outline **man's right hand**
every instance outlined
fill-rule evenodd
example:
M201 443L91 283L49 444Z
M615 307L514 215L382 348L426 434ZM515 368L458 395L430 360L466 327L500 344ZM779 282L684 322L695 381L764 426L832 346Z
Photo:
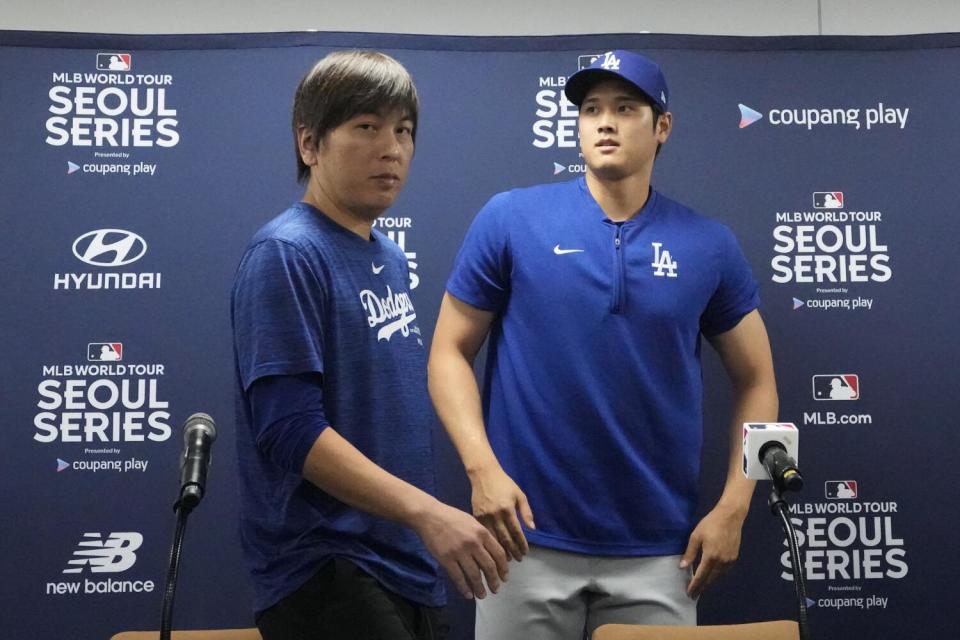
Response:
M430 552L439 562L462 595L467 599L475 597L481 599L485 598L484 578L491 592L496 593L502 581L506 581L508 573L508 561L505 551L493 536L469 514L435 500L423 515L418 517L412 526Z
M517 516L518 512L528 528L535 529L533 515L526 496L516 483L498 466L468 474L472 485L472 508L475 516L496 538L514 560L521 561L523 556L530 550Z

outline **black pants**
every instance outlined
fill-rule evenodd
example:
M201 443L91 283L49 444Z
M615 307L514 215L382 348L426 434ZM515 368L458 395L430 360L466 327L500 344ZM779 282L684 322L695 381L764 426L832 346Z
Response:
M444 640L449 627L441 621L441 608L423 606L405 599L383 588L375 579L347 560L336 558L327 564L301 588L260 614L256 622L264 640Z

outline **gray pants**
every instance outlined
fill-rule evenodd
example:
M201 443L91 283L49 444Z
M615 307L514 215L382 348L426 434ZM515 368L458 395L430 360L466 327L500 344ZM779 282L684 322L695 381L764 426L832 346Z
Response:
M691 569L679 569L680 556L634 557L603 557L564 552L531 545L529 554L519 563L511 562L508 581L497 592L477 601L475 640L581 640L601 625L611 623L631 624L696 625L696 602L685 595Z

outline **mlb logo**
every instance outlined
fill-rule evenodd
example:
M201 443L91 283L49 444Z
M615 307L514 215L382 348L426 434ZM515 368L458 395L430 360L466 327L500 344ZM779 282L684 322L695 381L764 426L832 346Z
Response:
M859 379L857 374L827 374L825 375L814 375L812 379L813 395L814 399L820 401L843 400L859 400Z
M845 480L841 481L825 481L825 495L827 499L854 499L858 497L858 491L857 482L853 480Z
M582 55L578 56L578 70L582 70L587 68L604 54L589 54L587 55Z
M130 71L132 62L131 54L127 53L98 53L96 60L97 69L101 71Z
M123 348L122 343L88 343L87 354L87 360L93 362L113 362L122 360Z
M844 201L843 192L813 192L813 205L815 209L841 209L844 205Z

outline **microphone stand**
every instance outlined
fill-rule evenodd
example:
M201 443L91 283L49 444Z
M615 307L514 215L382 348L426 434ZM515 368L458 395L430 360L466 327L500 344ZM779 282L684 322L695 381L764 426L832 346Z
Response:
M784 487L781 478L774 477L770 494L768 498L768 504L773 515L779 519L787 539L791 557L795 590L798 603L798 619L800 640L810 640L807 612L804 568L795 529L788 515L788 505L783 496Z
M199 501L196 486L188 486L183 491L180 499L175 502L173 509L177 516L165 583L161 619L160 640L170 640L171 634L174 601L180 565L181 553L187 518Z

